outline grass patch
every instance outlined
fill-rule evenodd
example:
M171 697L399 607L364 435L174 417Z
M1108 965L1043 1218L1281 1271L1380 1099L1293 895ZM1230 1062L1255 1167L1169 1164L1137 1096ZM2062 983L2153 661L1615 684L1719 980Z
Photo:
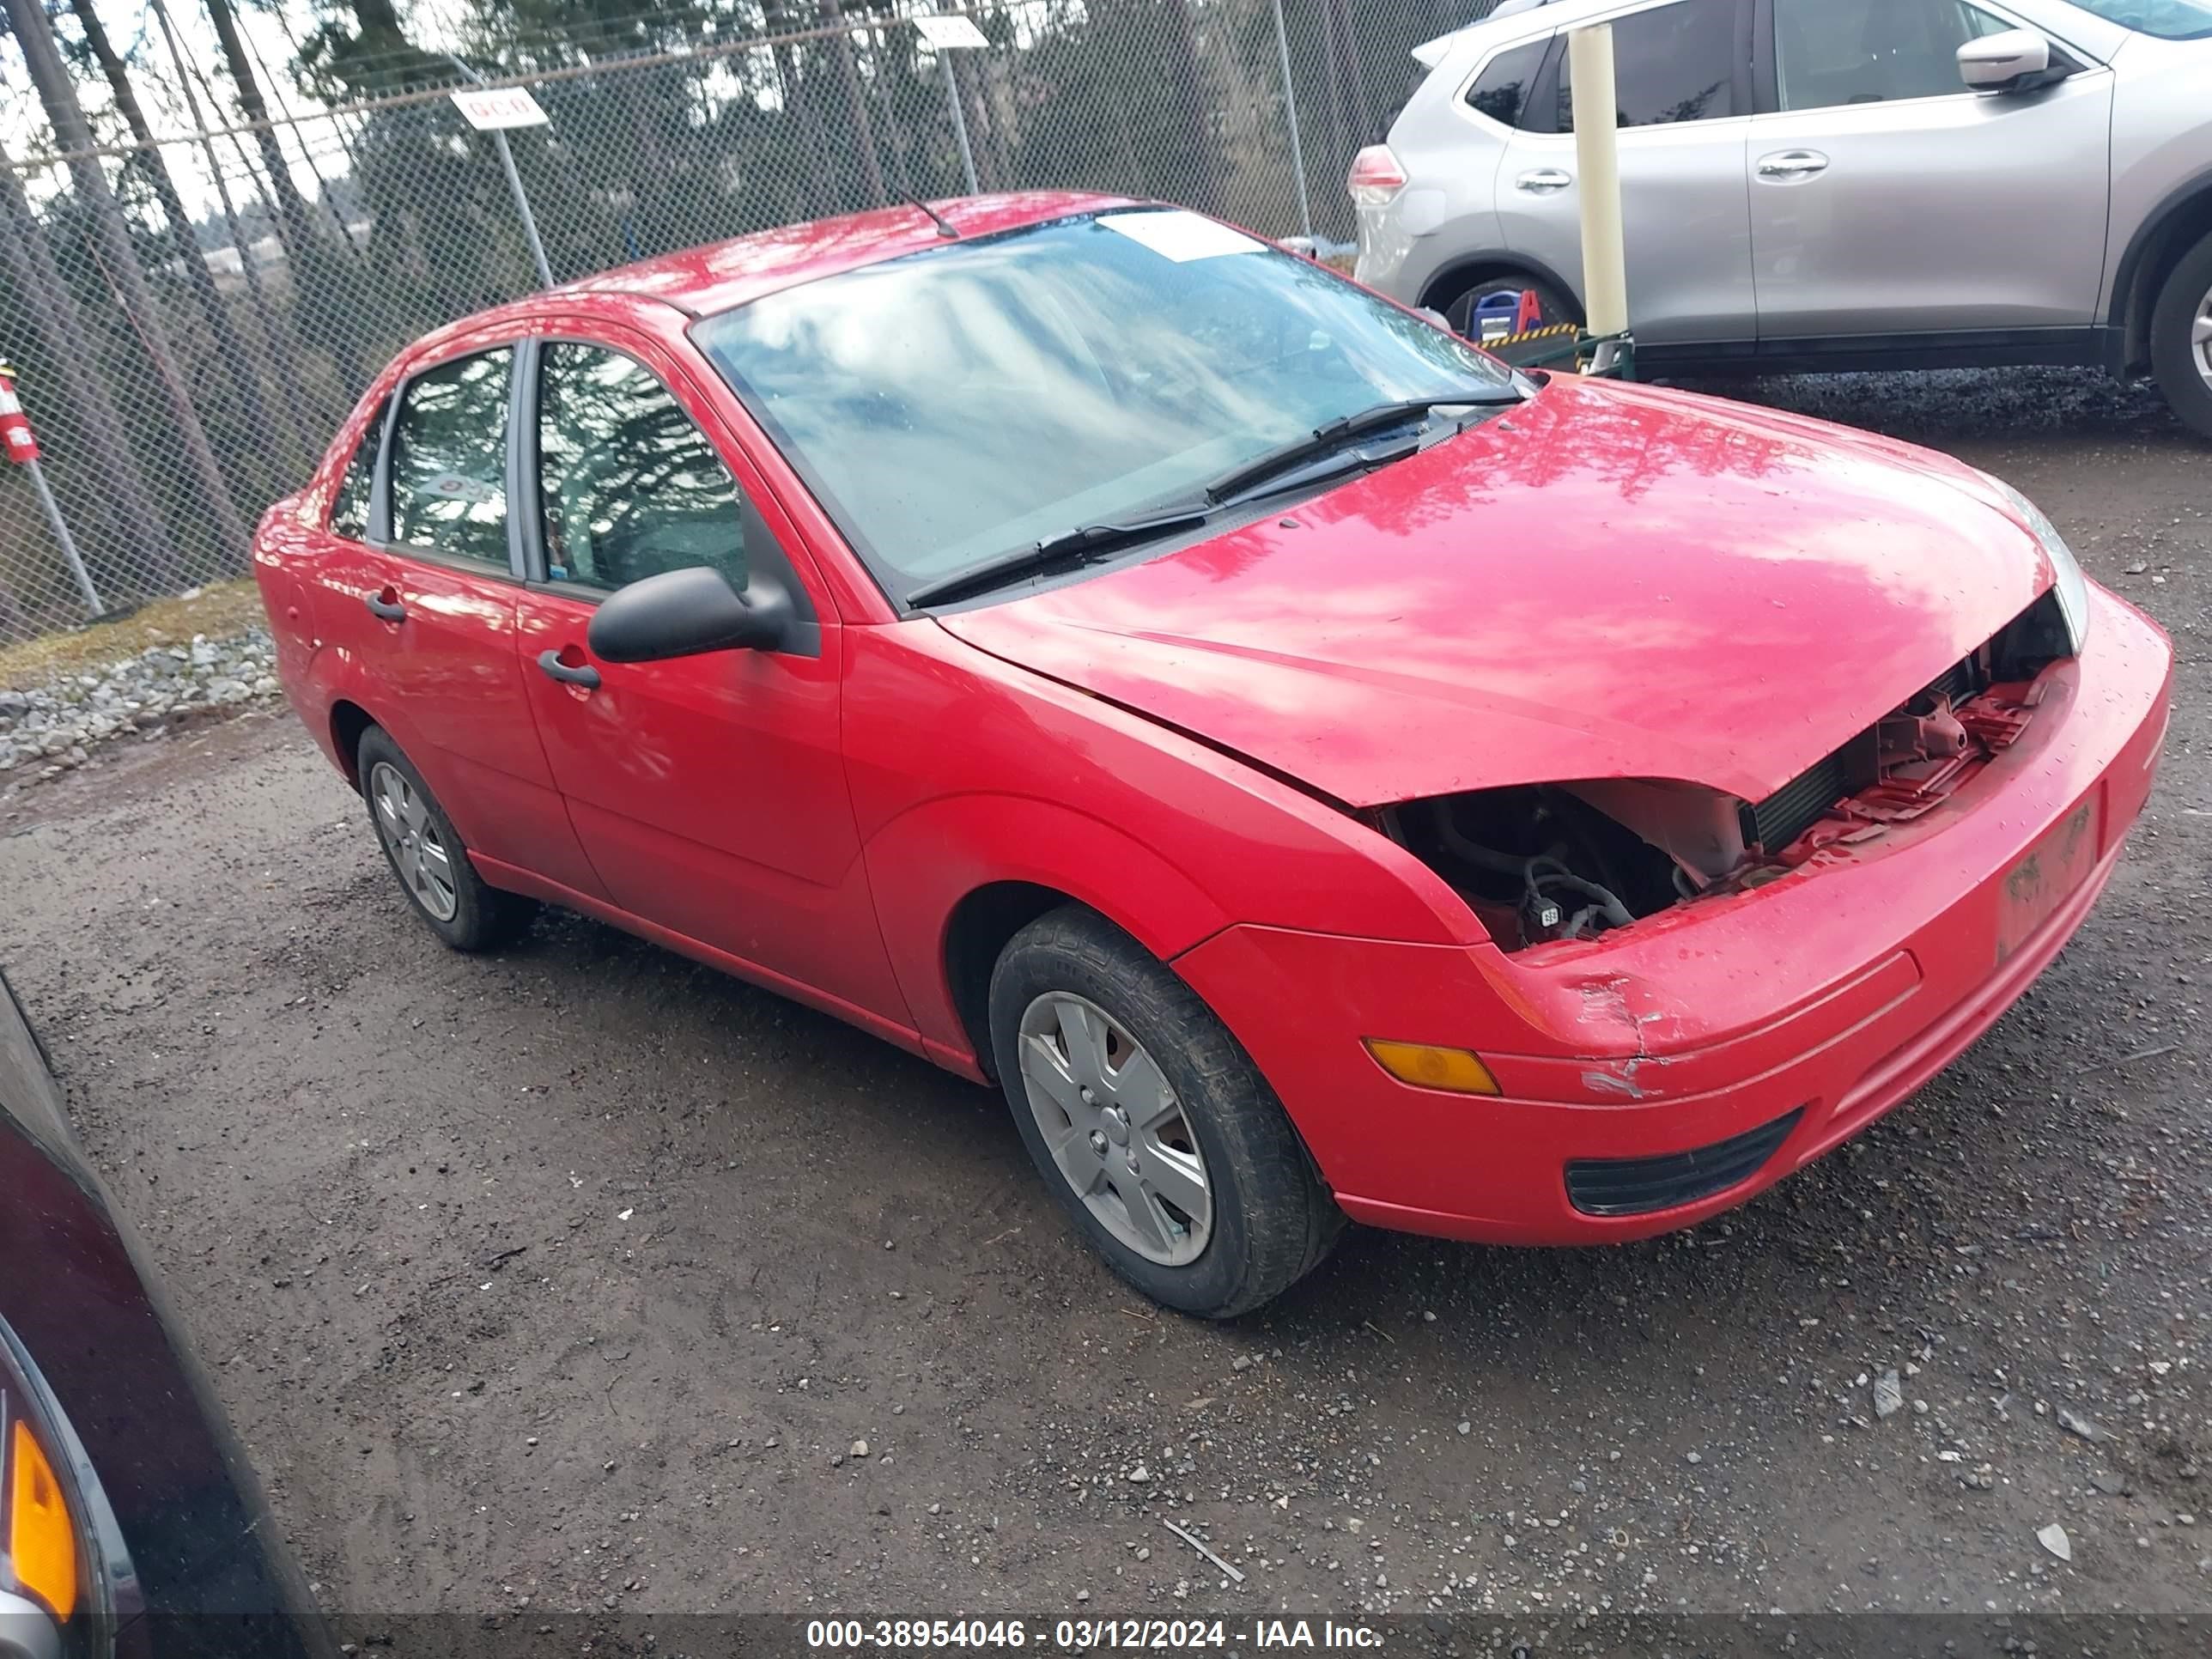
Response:
M171 598L145 602L128 617L0 647L0 689L26 690L64 674L94 671L156 646L188 643L196 634L216 638L234 635L266 621L254 580L249 576L204 586L191 598Z

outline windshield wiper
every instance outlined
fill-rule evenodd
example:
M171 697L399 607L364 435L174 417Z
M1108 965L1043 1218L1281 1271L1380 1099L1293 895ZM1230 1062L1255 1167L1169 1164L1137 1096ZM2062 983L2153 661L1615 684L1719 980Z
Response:
M1063 563L1080 563L1123 548L1164 537L1177 530L1203 524L1214 510L1210 503L1198 502L1136 520L1083 526L1045 538L1001 558L922 585L906 596L908 605L930 604L984 591L1025 574L1042 573Z
M1324 423L1305 436L1286 442L1216 477L1204 491L1206 500L1218 504L1304 462L1327 454L1369 433L1380 430L1441 407L1494 407L1521 403L1519 393L1504 386L1493 392L1452 393L1393 401Z

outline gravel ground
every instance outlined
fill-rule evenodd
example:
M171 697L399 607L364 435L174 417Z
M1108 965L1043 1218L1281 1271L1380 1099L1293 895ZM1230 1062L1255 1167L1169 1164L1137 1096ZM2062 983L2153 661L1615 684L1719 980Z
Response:
M549 1611L1475 1613L1483 1638L1596 1611L2212 1612L2212 1423L2207 1413L2212 1180L2203 997L2212 802L2207 661L2212 459L2142 394L2061 374L1788 381L1735 390L1942 445L2014 480L2051 510L2092 570L2160 617L2183 656L2166 775L2129 857L2079 939L1990 1036L1905 1109L1743 1211L1686 1235L1599 1252L1510 1252L1355 1231L1325 1269L1267 1313L1220 1328L1159 1315L1091 1262L1049 1207L999 1101L823 1018L589 922L558 918L494 960L453 957L402 911L362 811L288 717L261 711L159 744L111 746L64 779L0 798L1 957L49 1038L87 1143L155 1249L272 1490L279 1522L347 1633L433 1609L526 1620ZM1164 1526L1185 1525L1246 1576L1232 1584Z
M92 750L130 739L156 741L178 726L277 694L272 641L265 627L256 626L226 637L197 635L185 645L155 646L91 669L76 668L46 676L20 689L0 688L0 787L31 781L50 781L89 762Z

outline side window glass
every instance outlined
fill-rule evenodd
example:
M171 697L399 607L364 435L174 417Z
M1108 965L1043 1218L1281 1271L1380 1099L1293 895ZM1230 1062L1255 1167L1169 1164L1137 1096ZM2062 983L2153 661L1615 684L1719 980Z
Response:
M389 404L380 404L363 430L334 498L329 529L332 534L356 542L364 540L368 533L368 520L378 449Z
M738 499L734 481L711 443L665 387L640 362L606 347L551 342L540 357L538 398L539 489L549 577L611 591L646 576L690 566L715 566L741 592L747 580Z
M406 387L393 441L390 485L393 540L397 542L507 569L506 467L506 424L513 351L504 348L456 360L415 378Z
M1832 0L1773 0L1773 27L1778 101L1784 111L1893 101L1966 93L1956 64L1956 51L1969 40L2007 27L2000 19L1961 0L1881 0L1875 4L1836 5Z
M1487 64L1467 94L1467 101L1474 110L1509 127L1519 125L1532 88L1551 41L1546 38L1504 52Z
M1624 128L1719 118L1737 113L1734 73L1738 15L1737 0L1680 0L1615 21L1613 25L1618 125ZM1563 53L1559 70L1558 131L1573 131L1570 64ZM1836 8L1863 15L1869 8L1856 3Z

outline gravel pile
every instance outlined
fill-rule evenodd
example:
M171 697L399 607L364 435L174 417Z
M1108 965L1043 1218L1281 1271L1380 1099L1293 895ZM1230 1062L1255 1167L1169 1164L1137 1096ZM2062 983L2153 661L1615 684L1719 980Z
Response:
M173 725L277 694L273 642L266 629L257 627L217 640L197 635L188 646L155 646L94 672L70 671L27 690L0 690L0 774L17 774L10 781L52 778L87 762L97 746L129 738L157 739Z

